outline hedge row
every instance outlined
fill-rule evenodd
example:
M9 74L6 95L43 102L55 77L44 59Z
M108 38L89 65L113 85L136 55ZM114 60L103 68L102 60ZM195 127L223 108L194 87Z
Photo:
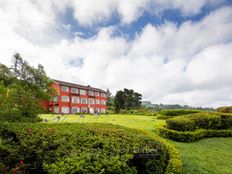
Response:
M216 113L209 113L203 112L201 113L191 114L184 116L179 116L172 118L166 120L167 128L170 129L180 131L193 131L197 129L211 129L215 130L226 129L231 129L232 127L232 115L228 114Z
M204 112L200 110L186 109L165 109L167 110L162 110L158 113L157 118L160 119L166 119L171 118L177 116L191 114L195 113Z
M224 106L226 107L221 107L216 109L216 111L224 113L232 113L232 106Z
M173 130L169 129L164 126L159 126L158 131L159 129L159 133L162 137L170 139L175 141L184 142L192 142L198 140L202 138L217 137L232 137L232 130L208 130L200 129L190 132L192 131L187 131L185 132Z
M45 124L41 123L37 124L27 123L14 123L0 122L0 168L2 168L2 173L90 173L155 173L178 174L182 172L182 165L179 154L173 146L157 136L150 137L147 133L119 126L104 124Z

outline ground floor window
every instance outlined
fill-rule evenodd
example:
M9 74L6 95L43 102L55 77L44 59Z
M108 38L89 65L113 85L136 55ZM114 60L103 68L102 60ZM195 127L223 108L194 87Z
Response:
M97 113L100 113L100 108L97 108L95 109Z
M57 107L54 107L54 113L59 113L59 107L55 106Z
M88 111L86 107L82 107L81 110L82 113L84 113Z
M62 107L62 113L70 113L70 111L69 107Z
M76 107L72 107L72 112L73 114L78 113L80 113L80 108Z
M101 113L105 113L106 111L103 107L101 110Z

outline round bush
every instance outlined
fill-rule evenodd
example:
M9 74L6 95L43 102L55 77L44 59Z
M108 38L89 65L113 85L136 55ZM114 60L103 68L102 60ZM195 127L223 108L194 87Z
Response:
M0 125L0 146L1 160L0 165L6 173L18 172L35 173L155 173L159 174L164 173L181 173L181 164L180 160L173 157L176 152L172 152L163 142L154 138L143 132L119 126L100 124L52 124L12 123L2 122ZM177 169L174 166L175 162Z

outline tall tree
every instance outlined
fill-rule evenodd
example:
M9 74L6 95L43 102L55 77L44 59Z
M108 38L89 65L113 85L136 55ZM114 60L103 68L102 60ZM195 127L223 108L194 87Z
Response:
M4 65L0 65L0 85L1 89L0 94L0 100L4 100L5 104L0 105L0 116L13 117L36 117L37 114L41 112L43 108L42 106L42 102L51 98L55 91L51 87L51 80L46 74L42 65L38 65L36 69L35 67L29 65L27 61L23 60L23 58L17 53L13 55L12 64L10 68Z
M141 107L141 103L142 95L138 93L131 89L126 89L126 88L122 91L123 90L117 91L117 92L115 96L114 102L115 106L115 112L119 112L121 108L122 109L127 109L125 110L133 109Z
M106 105L108 110L113 110L114 104L114 96L113 98L112 94L108 88L107 90L107 98Z

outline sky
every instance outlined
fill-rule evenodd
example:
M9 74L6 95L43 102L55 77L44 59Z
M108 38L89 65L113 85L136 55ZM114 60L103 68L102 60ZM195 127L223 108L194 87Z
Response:
M227 105L232 105L232 0L126 0L64 0L60 1L54 0L0 0L0 62L9 66L13 55L17 52L32 65L36 67L39 63L44 66L47 73L51 78L105 89L109 88L114 95L117 90L125 88L133 89L143 95L143 99L155 103L176 104L209 107L217 107Z

